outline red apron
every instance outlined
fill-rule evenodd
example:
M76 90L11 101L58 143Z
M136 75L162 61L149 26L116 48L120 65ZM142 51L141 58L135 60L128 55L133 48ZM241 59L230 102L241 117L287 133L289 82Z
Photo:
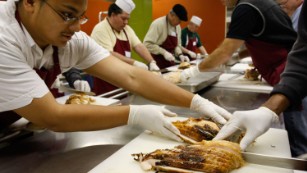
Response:
M176 36L168 35L165 41L159 46L163 48L172 54L174 54L176 48L178 44L177 34L176 32ZM171 61L167 61L162 54L156 55L152 54L152 56L156 62L159 68L162 69L175 65L175 62ZM167 33L168 31L168 21L166 16Z
M261 41L253 39L246 41L246 46L250 53L252 58L253 63L255 67L261 75L269 84L273 86L279 82L281 73L283 72L286 64L287 56L290 50L282 46Z
M191 50L189 51L196 52L197 50L197 41L198 43L197 37L191 38L188 37L188 34L187 36L188 44L186 45L186 49ZM188 56L191 61L194 60L196 60L196 58L193 58L188 55L188 54L184 54Z
M93 91L97 94L99 95L104 93L109 92L118 88L118 87L115 86L105 81L98 78L94 77L93 84ZM116 41L115 45L113 49L113 51L118 53L122 55L127 57L128 51L130 55L131 54L131 50L128 37L125 31L124 29L123 31L126 36L127 40L121 40L116 37Z
M34 68L34 69L40 77L43 79L50 90L50 91L54 96L55 97L63 96L63 94L58 93L58 90L56 89L50 89L56 78L61 72L59 63L58 54L58 48L54 46L53 47L53 57L54 65L52 69L46 70L45 68L39 69ZM0 130L8 127L8 126L16 121L21 118L19 115L12 111L7 111L5 112L0 112ZM20 19L19 15L17 9L15 14L16 18L20 25L21 27Z

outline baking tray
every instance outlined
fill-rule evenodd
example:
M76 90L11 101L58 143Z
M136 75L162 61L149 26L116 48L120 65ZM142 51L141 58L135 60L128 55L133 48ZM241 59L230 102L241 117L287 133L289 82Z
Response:
M194 93L199 91L209 86L218 81L219 77L222 73L223 72L203 72L199 74L199 75L189 79L189 80L185 82L179 83L176 85L186 90Z

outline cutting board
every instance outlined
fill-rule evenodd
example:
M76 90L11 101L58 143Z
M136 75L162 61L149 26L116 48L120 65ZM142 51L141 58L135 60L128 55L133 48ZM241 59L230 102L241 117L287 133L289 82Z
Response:
M238 63L234 65L230 68L230 72L237 73L241 73L246 71L246 69L250 69L254 68L248 65L250 64L244 63Z
M146 153L151 152L157 149L161 149L172 148L175 146L180 145L181 143L162 137L152 135L145 131L111 156L102 162L90 171L90 173L155 173L152 171L146 172L142 170L138 162L135 161L131 155L131 154L136 153ZM257 139L248 149L249 152L253 152L277 156L290 157L290 151L287 134L285 130L271 128L269 131ZM293 171L285 169L259 165L251 164L247 163L246 165L239 169L232 171L232 173L293 173Z
M120 101L116 99L106 98L93 96L89 96L91 97L96 100L95 101L93 104L95 105L99 105L106 106L111 105L118 104ZM66 100L68 99L70 95L65 95L65 96L57 98L56 99L58 103L65 104Z
M221 75L218 82L213 85L214 87L218 87L228 89L243 91L255 92L262 93L269 93L272 91L273 87L269 85L266 81L262 80L263 81L251 81L244 78L244 75L238 74L229 74L225 73Z

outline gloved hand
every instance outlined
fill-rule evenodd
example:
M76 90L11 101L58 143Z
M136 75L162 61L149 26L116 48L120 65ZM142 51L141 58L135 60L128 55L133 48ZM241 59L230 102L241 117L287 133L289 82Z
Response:
M211 118L212 120L221 124L225 124L226 122L226 120L230 119L232 116L229 112L215 104L204 98L196 94L193 98L191 104L190 109L198 112L207 117Z
M188 51L188 55L192 58L196 58L197 56L198 55L194 52L190 51Z
M170 53L167 51L163 54L163 55L166 60L169 61L175 61L175 57Z
M202 58L200 53L199 52L196 56L196 59L201 59Z
M180 77L181 82L185 82L186 81L192 77L194 77L200 74L200 72L198 66L198 65L191 67L186 69L181 72Z
M135 60L133 64L133 66L142 68L143 69L148 70L148 66L145 64L139 61L137 61Z
M190 62L189 57L184 55L179 55L179 58L181 62Z
M168 137L177 141L183 141L176 135L180 135L180 131L169 121L164 117L166 116L173 117L178 115L168 110L162 106L146 105L130 105L130 109L128 121L128 125L137 125L145 129L152 131L153 133L157 133L164 136Z
M265 107L261 107L259 108L254 110L246 111L235 111L231 119L225 124L217 135L214 139L215 140L219 140L224 139L229 137L239 130L246 131L245 135L242 139L240 143L241 150L245 150L249 144L251 144L256 138L264 133L270 128L271 124L277 121L278 121L278 117L274 112L269 109Z
M91 90L90 86L88 82L84 80L76 80L73 84L75 89L81 91L86 92L90 92Z
M158 71L161 69L157 66L156 61L152 60L149 64L149 70L152 71Z

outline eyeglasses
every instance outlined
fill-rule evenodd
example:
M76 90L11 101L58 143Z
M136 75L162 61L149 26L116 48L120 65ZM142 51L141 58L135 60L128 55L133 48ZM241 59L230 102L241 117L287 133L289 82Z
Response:
M81 26L82 25L85 24L88 20L87 16L83 15L79 17L76 17L72 16L68 13L62 13L58 11L48 3L47 2L46 0L45 3L55 12L67 23L70 24L75 23L77 20Z

